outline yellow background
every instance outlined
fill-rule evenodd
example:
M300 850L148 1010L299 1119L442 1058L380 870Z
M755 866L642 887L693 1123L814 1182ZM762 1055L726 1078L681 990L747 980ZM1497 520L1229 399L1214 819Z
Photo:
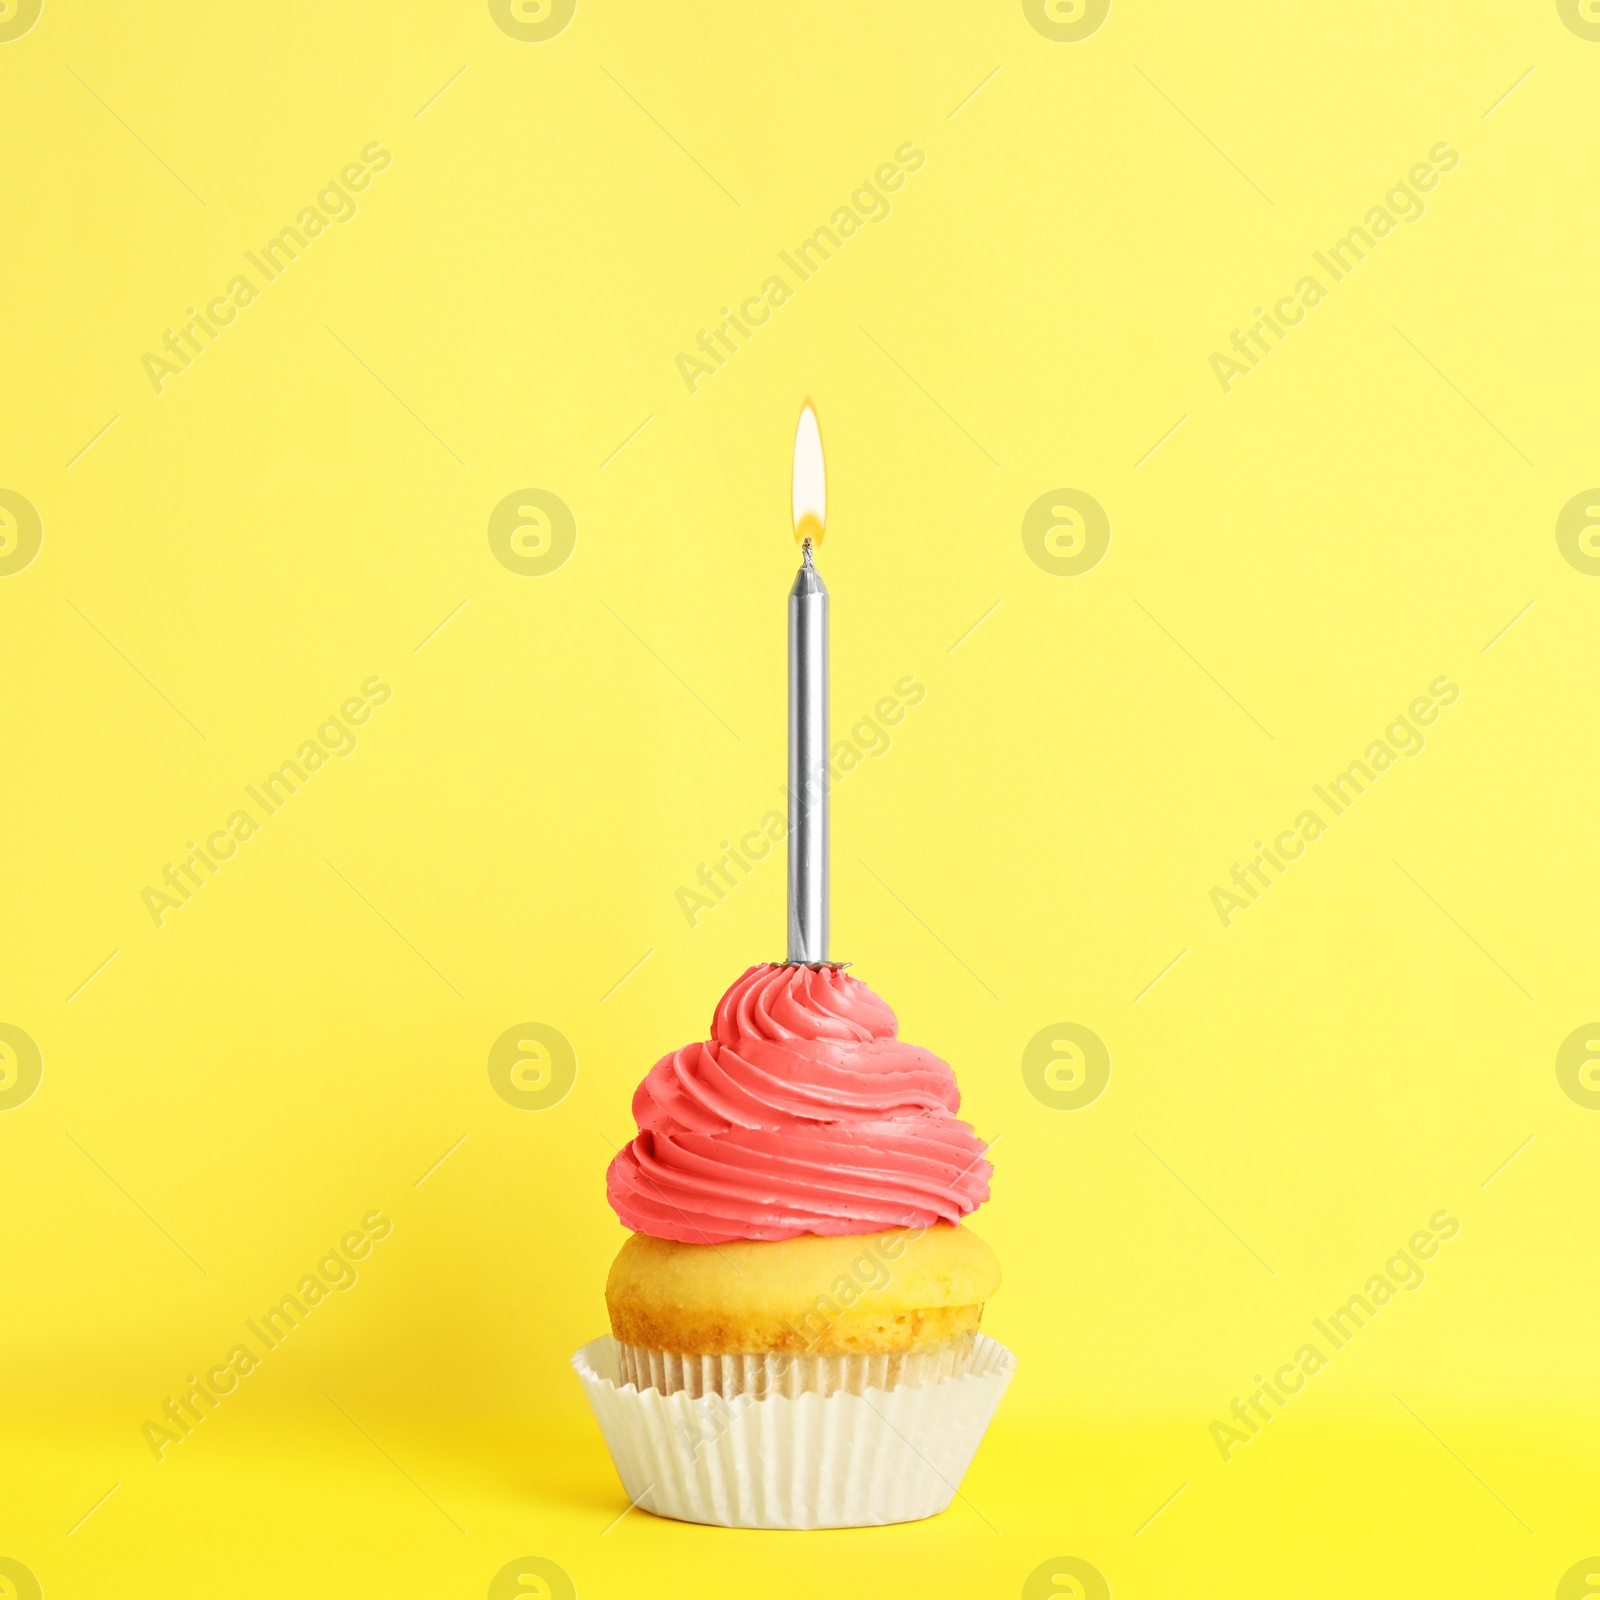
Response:
M1557 1047L1596 1015L1595 578L1558 552L1556 514L1597 479L1593 390L1599 49L1555 7L1128 5L1077 43L1047 39L1016 4L650 8L590 3L546 42L515 40L484 6L83 7L51 0L0 56L6 382L0 392L0 484L39 509L43 549L0 583L5 728L3 1014L43 1051L41 1087L0 1119L5 1291L4 1547L55 1595L411 1592L478 1596L514 1557L556 1561L581 1593L1018 1593L1039 1564L1070 1554L1124 1595L1547 1593L1594 1549L1595 1113L1557 1085ZM816 400L828 449L835 729L844 731L909 673L928 695L835 796L834 947L960 1075L966 1116L996 1147L994 1196L977 1221L1008 1273L986 1323L1022 1369L952 1510L918 1527L818 1535L721 1533L630 1515L566 1360L603 1326L603 1275L622 1237L602 1187L636 1081L663 1051L704 1033L715 999L745 964L782 955L782 852L690 928L674 892L775 803L782 777L788 454L801 397ZM395 1222L360 1274L158 1465L139 1428L374 1207ZM1443 1206L1462 1232L1286 1412L1224 1464L1206 1429ZM1289 874L1225 930L1207 892L1444 673L1462 697ZM156 929L139 893L376 673L394 696L215 879ZM140 359L375 140L394 158L337 225L158 396ZM1207 360L1444 139L1462 162L1286 342L1224 396ZM927 163L753 341L691 395L673 361L909 139ZM1064 1020L1107 1042L1110 1087L1081 1111L1051 1110L1024 1087L1023 1046ZM551 1110L518 1110L490 1086L490 1044L529 1021L572 1041L577 1085ZM1063 486L1107 509L1110 552L1081 576L1046 573L1023 550L1023 512ZM556 572L521 577L490 553L490 511L530 486L572 508L577 548Z

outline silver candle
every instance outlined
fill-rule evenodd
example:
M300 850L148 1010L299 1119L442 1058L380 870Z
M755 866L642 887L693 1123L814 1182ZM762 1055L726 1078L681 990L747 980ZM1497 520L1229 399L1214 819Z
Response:
M829 960L829 594L814 565L813 546L822 539L826 516L825 487L820 435L814 411L807 405L800 416L795 443L793 494L794 528L802 547L802 564L788 596L788 964L819 964Z

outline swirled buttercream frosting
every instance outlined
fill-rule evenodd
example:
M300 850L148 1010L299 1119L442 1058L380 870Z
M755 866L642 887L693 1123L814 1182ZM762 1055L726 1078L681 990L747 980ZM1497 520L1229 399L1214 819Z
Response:
M637 1232L686 1243L781 1240L804 1234L843 1235L958 1221L988 1198L992 1169L972 1128L955 1116L961 1098L950 1066L930 1051L898 1040L895 1014L874 992L840 966L753 965L730 987L716 1008L709 1039L675 1050L652 1067L632 1099L638 1135L614 1157L607 1175L608 1198L623 1223Z

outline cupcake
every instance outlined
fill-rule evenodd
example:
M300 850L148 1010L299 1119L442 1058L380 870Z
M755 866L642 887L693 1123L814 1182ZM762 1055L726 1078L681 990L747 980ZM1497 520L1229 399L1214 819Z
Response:
M947 1505L1013 1370L1010 1354L980 1334L981 1315L1001 1276L993 1253L961 1221L988 1197L991 1169L973 1129L956 1118L960 1097L951 1068L929 1051L898 1041L893 1011L839 965L752 966L718 1003L709 1039L674 1052L652 1067L633 1099L638 1135L610 1163L607 1195L631 1234L613 1264L605 1292L613 1337L585 1347L575 1359L630 1496L664 1514L731 1525L808 1527L913 1520Z

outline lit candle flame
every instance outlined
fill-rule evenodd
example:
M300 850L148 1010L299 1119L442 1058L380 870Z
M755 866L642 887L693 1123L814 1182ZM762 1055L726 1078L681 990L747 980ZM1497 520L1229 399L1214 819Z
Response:
M824 536L826 521L826 487L824 457L816 413L807 400L798 420L794 446L792 492L793 528L797 542L820 545Z

